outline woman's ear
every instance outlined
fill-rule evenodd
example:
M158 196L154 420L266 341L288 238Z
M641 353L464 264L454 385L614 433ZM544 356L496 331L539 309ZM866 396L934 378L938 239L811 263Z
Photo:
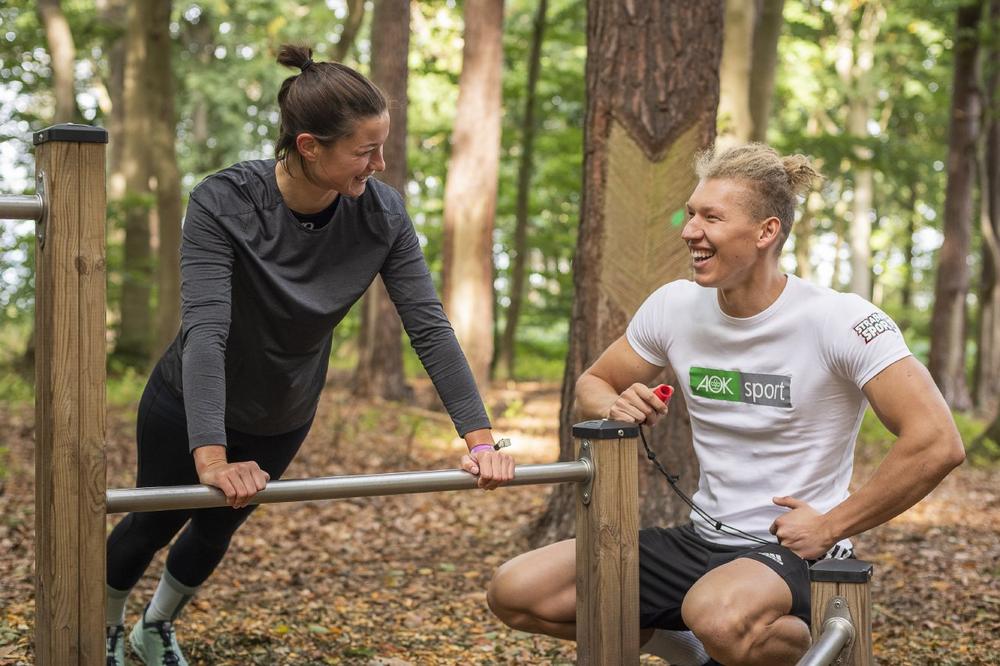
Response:
M301 133L296 136L296 148L298 153L304 160L311 161L318 160L320 144L311 133Z

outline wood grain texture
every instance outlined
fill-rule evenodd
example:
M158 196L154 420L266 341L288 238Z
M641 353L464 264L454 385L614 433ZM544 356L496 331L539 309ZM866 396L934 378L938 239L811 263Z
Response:
M852 621L856 629L856 637L848 659L843 662L845 666L872 666L874 662L871 630L871 608L870 587L869 583L811 582L812 599L811 610L812 637L815 642L821 632L827 604L834 596L844 597L848 603Z
M105 145L55 142L39 146L35 167L46 172L49 184L49 208L45 246L36 250L36 626L36 658L39 665L104 664L103 608L104 604L105 398Z
M639 631L638 582L638 512L636 438L594 441L592 446L595 475L590 504L577 504L577 642L578 664L602 665L607 664L638 664Z

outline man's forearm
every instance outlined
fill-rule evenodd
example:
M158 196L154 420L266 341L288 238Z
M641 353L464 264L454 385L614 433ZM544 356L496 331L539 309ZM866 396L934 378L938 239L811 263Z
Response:
M873 475L857 492L825 514L824 518L835 542L855 535L889 521L918 502L933 490L947 474L964 460L964 450L957 434L945 434L931 446L917 444L900 437Z
M594 375L585 373L578 380L576 386L576 404L582 418L607 418L611 407L618 398L618 394L610 384Z

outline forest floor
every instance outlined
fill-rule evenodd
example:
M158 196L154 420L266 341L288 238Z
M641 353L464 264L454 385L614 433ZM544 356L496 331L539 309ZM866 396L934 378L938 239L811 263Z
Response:
M487 610L483 591L494 567L526 548L525 529L543 510L551 487L522 487L490 492L459 492L263 506L237 535L223 565L185 611L177 633L192 663L216 665L331 664L395 665L418 664L573 664L573 644L505 629ZM984 470L963 466L922 502L893 521L856 539L858 555L876 563L873 583L875 651L879 664L999 664L1000 650L1000 469ZM412 406L352 402L333 381L323 397L315 427L285 478L455 467L464 447L423 386ZM25 405L0 409L0 623L0 664L33 664L33 408ZM523 383L488 395L498 435L511 437L520 463L551 462L557 458L558 386ZM130 408L108 410L108 487L134 485L133 417ZM129 600L129 625L150 595L163 566L162 552ZM855 478L866 479L875 464L861 452ZM652 657L643 657L644 664L663 663Z

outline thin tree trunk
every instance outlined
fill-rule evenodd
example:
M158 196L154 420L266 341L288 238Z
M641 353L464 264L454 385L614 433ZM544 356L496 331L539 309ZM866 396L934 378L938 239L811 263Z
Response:
M510 273L511 278L510 303L507 311L498 364L505 368L507 378L513 379L515 375L516 348L516 334L523 298L528 249L529 199L532 176L534 155L536 93L540 69L541 51L544 35L548 0L539 0L534 20L532 40L531 44L522 131L522 150L519 163L515 232Z
M75 98L74 85L74 73L75 51L74 41L59 0L39 0L38 12L45 31L47 48L50 55L53 74L52 87L56 104L51 123L72 123L78 114ZM36 334L33 322L21 359L23 366L29 369L34 366L36 346Z
M765 142L772 104L776 66L778 59L778 43L783 23L783 12L784 0L758 0L760 5L755 24L753 43L752 70L750 82L750 110L753 126L751 141Z
M126 9L124 0L102 0L98 5L98 10L102 23L113 28L115 33L111 41L106 44L108 64L108 78L105 83L112 110L106 117L109 140L107 166L108 172L108 201L117 202L125 195L125 181L122 166L124 123L124 89Z
M180 251L182 213L179 170L176 153L176 118L172 59L173 45L169 30L172 4L169 0L161 0L153 5L152 10L148 69L150 79L157 84L150 89L155 96L150 105L157 110L151 115L152 161L156 182L156 209L158 226L156 340L153 350L155 357L161 354L177 334L180 324Z
M584 189L574 275L575 292L560 414L560 458L573 457L571 427L578 418L574 411L575 383L580 374L623 332L629 320L646 296L664 282L689 276L689 252L680 238L680 227L664 227L663 221L681 209L697 182L692 165L694 152L713 144L719 92L719 64L722 51L723 0L690 3L664 3L657 0L636 0L627 3L590 0L588 5L587 114L585 126ZM689 418L684 400L676 393L667 420L652 431L652 445L689 492L697 482L697 467L691 446ZM685 518L686 508L669 490L661 476L648 464L642 464L640 476L641 524L668 524ZM544 514L535 525L530 539L537 545L572 534L575 490L565 485L554 489ZM674 383L673 373L668 369L659 380Z
M347 4L348 8L348 16L344 24L339 40L336 44L334 50L334 59L339 62L343 62L354 43L362 25L365 13L365 0L348 0Z
M949 150L944 218L944 237L939 256L935 288L935 300L931 323L931 343L928 367L947 403L955 410L969 410L971 403L966 377L965 352L967 316L965 303L969 288L969 270L967 260L970 251L974 177L981 105L977 66L979 46L977 33L982 7L980 2L960 7L957 11L954 80L949 133Z
M753 132L753 123L750 106L750 91L753 51L755 14L755 3L744 0L726 0L723 49L720 70L720 96L718 110L717 128L718 134L716 142L720 148L747 143Z
M854 142L852 213L849 232L851 259L850 291L867 299L871 299L871 215L874 184L871 163L873 153L867 142L873 86L873 69L875 44L886 11L879 0L867 0L861 13L860 22L855 32L854 24L856 8L844 4L837 16L838 44L837 71L848 93L847 132Z
M914 280L913 262L915 257L915 237L918 214L917 207L918 196L916 183L911 183L908 189L909 193L907 209L907 227L904 248L903 282L901 286L900 299L902 317L898 323L902 329L909 330L911 323L910 310L912 306L912 299Z
M378 178L395 188L405 197L407 174L407 154L406 150L408 58L410 26L410 0L376 0L372 21L372 52L371 73L373 81L383 90L390 102L390 131L385 147L386 169ZM379 276L367 292L362 303L362 318L358 360L353 380L353 394L358 397L400 400L407 398L412 392L405 380L401 343L401 322Z
M53 75L52 85L55 101L55 108L52 120L56 123L66 123L73 122L79 114L76 105L74 84L75 50L74 40L65 16L62 11L60 0L39 0L37 8L45 31L47 46L50 56Z
M126 183L125 204L125 252L123 269L120 330L114 354L127 363L143 366L150 357L151 346L152 314L150 303L152 276L149 215L151 194L148 148L153 110L148 102L152 94L148 87L151 83L148 70L150 35L154 0L138 0L127 5L126 62L124 84L125 114L122 165Z
M814 231L816 213L822 203L822 195L815 189L808 194L803 214L800 220L795 223L793 229L795 241L796 275L805 280L811 280L813 275L811 256L812 238Z
M994 27L993 38L986 60L983 133L982 155L979 168L981 212L980 217L984 249L980 293L981 310L976 363L976 405L979 412L992 417L997 414L1000 406L1000 239L1000 137L998 93L1000 50L996 42L996 27L1000 25L1000 0L990 0L990 25Z
M463 50L463 62L444 200L443 289L444 306L468 359L477 383L482 387L487 383L493 349L493 266L492 243L498 183L501 124L501 89L503 0L468 0L465 4L465 42Z

